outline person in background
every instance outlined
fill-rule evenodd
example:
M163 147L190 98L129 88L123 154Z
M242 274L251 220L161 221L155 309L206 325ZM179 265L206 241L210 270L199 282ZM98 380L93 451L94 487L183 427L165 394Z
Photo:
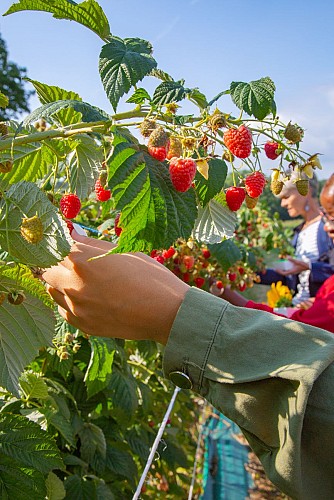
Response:
M287 257L290 262L289 270L269 269L264 273L260 273L261 284L269 284L281 281L296 293L292 301L294 305L307 301L310 297L314 297L320 287L327 278L333 274L334 268L329 262L329 254L334 246L333 241L325 231L318 200L318 182L315 176L309 181L309 191L307 196L302 196L298 191L295 184L295 177L293 176L286 182L279 196L282 207L286 208L290 217L302 217L304 221L294 229L294 234L291 243L295 250L295 257Z
M330 469L334 457L334 336L325 330L254 309L236 307L225 300L183 282L164 266L143 253L111 254L112 243L78 235L73 231L74 244L70 253L61 263L46 270L43 274L49 293L57 303L60 315L75 327L90 335L136 340L147 339L165 344L163 366L165 377L183 389L191 389L205 398L220 412L237 424L261 462L268 477L282 491L292 498L309 500L334 498L334 477ZM327 217L332 215L325 203Z
M293 308L289 311L289 318L293 320L309 324L329 331L334 333L334 273L323 284L319 289L315 297L300 303L297 307ZM334 240L334 173L326 182L321 192L320 196L322 220L324 225L324 229L333 242ZM226 288L221 295L224 299L235 305L250 308L267 311L273 313L274 309L266 305L258 303L248 300L233 290ZM334 248L328 254L328 264L334 271Z

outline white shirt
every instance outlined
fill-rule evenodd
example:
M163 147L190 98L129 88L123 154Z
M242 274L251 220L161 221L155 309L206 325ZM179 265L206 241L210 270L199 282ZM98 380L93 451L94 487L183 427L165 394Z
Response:
M319 259L319 254L317 240L318 228L321 220L317 220L309 225L299 233L296 248L295 258L309 263ZM310 270L305 270L298 275L299 283L297 286L297 291L292 300L293 306L309 298L310 298L309 283Z

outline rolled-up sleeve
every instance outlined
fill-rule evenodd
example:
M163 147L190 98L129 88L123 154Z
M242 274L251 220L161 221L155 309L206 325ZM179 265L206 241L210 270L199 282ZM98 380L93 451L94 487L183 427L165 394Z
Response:
M175 319L164 354L164 371L167 378L174 372L182 372L188 376L195 391L204 397L229 418L238 424L262 463L270 479L284 492L292 497L304 500L326 499L334 497L334 476L327 467L334 462L334 417L333 413L334 371L332 363L334 359L334 334L261 311L232 306L228 302L195 288L191 288L187 293Z

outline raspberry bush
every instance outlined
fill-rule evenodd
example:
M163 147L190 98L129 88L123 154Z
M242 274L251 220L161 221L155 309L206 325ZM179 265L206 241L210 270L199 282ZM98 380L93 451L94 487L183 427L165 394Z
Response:
M276 194L292 171L296 169L299 189L306 193L308 180L320 165L317 155L310 156L301 149L304 131L298 124L283 123L276 114L274 82L267 76L251 82L235 82L210 99L197 88L190 88L158 67L150 42L137 38L121 38L112 34L108 20L97 2L17 0L4 15L33 10L51 13L55 18L77 22L100 38L101 50L97 57L102 86L112 106L106 111L84 101L76 92L30 79L41 104L20 123L13 121L0 124L0 301L1 357L0 440L8 439L3 457L8 472L0 476L9 497L42 499L46 498L130 498L154 437L154 431L164 413L172 388L162 377L160 349L150 342L126 343L110 339L88 338L58 318L53 303L38 276L42 269L60 262L70 252L73 221L88 227L99 237L117 241L115 252L142 251L149 254L191 284L215 293L228 284L242 291L255 281L256 247L269 239L257 228L264 185L263 166L270 162L274 172L268 182ZM147 497L180 499L191 480L190 471L197 436L185 431L194 418L196 405L190 397L181 393L166 438L167 447L155 463L147 483ZM181 103L186 100L194 107L191 115L183 115ZM146 79L153 79L156 85L152 95L144 88ZM9 99L0 91L0 107L6 107ZM239 217L249 218L245 227L240 226Z

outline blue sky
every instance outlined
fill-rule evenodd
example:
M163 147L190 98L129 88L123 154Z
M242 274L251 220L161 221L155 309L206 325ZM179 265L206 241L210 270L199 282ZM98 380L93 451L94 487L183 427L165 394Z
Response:
M280 118L287 122L291 119L306 129L303 149L310 153L321 152L322 172L317 171L320 178L326 178L334 172L334 65L333 61L334 35L332 24L334 17L334 2L330 0L294 0L271 1L267 0L173 0L161 3L154 0L99 0L108 18L112 33L121 37L140 37L151 41L159 68L171 74L175 80L184 78L187 87L197 87L210 99L230 85L231 81L249 81L270 75L277 87L275 98ZM49 13L21 12L0 18L0 32L7 44L10 60L26 68L30 78L77 92L86 101L112 114L112 109L101 84L97 67L102 40L87 28L72 22L54 19ZM225 112L234 112L230 97L218 100L218 108ZM151 92L159 81L146 78L143 85ZM1 0L1 15L14 3L10 0ZM39 105L37 97L30 100L32 110ZM123 100L118 110L131 109ZM196 111L183 107L183 113Z

